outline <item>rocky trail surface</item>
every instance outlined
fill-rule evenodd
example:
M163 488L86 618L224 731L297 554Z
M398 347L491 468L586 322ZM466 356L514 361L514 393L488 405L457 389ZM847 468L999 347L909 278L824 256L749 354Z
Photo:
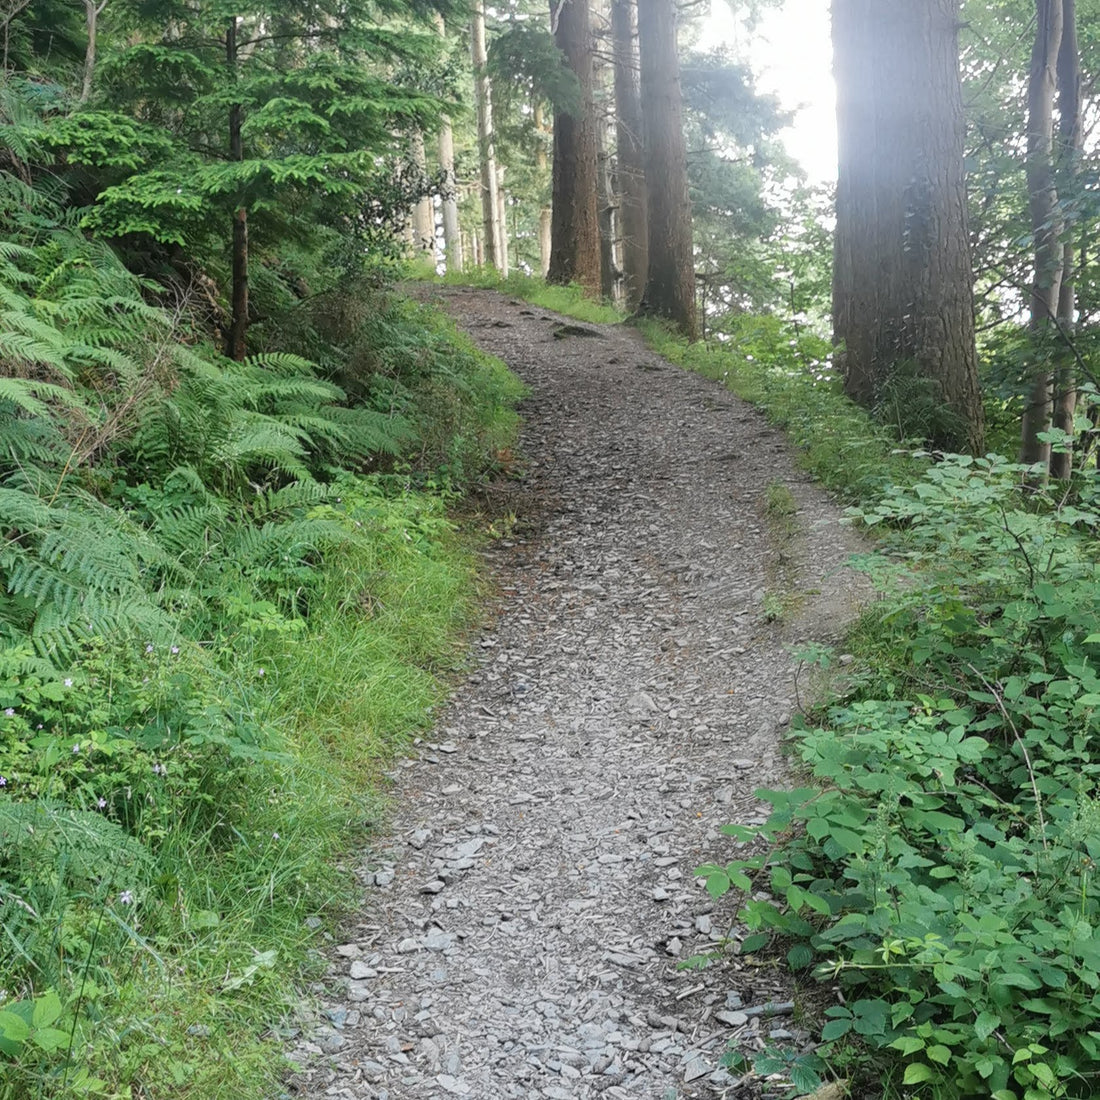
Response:
M462 1097L478 1100L645 1100L781 1094L777 1086L718 1064L731 1042L747 1052L775 1043L797 1051L813 1043L790 1010L784 976L772 968L719 964L699 972L676 965L737 935L732 901L714 904L692 872L702 861L734 859L734 843L717 831L724 822L764 820L754 789L785 782L780 740L797 700L791 643L835 638L853 616L863 585L843 564L857 546L834 504L796 469L782 436L727 390L660 360L630 329L573 322L486 290L430 289L482 348L503 358L530 386L521 441L526 477L509 491L517 523L488 553L501 596L498 618L477 642L481 659L414 756L395 767L392 830L363 855L366 907L332 951L321 1024L303 1029L290 1055L303 1067L288 1086L294 1097L397 1100ZM778 544L764 502L773 481L793 494L793 531Z

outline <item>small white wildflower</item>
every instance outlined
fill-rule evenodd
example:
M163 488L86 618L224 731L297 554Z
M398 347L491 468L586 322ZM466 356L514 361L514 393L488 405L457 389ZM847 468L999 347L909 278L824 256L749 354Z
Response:
M101 796L97 800L97 805L99 809L104 809L107 805L106 799Z
M259 667L256 674L260 677L264 677L266 674L264 667Z
M127 890L123 890L119 895L119 902L125 906L129 906L133 904L133 896L131 891Z
M170 646L170 653L173 655L178 655L180 652L180 647L176 645Z
M72 752L75 756L80 753L80 745L77 743L72 746Z
M277 832L273 832L272 837L274 841L278 841L280 838L280 834Z
M66 678L63 682L65 687L69 688L73 687L74 681L72 678Z
M8 717L13 717L15 713L14 707L9 707L5 709L4 714Z
M145 647L145 654L153 654L155 646L151 643L147 643Z

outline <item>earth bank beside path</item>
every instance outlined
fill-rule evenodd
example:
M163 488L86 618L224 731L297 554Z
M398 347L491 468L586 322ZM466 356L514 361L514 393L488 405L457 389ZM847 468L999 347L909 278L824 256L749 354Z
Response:
M712 903L691 872L698 863L735 857L719 825L765 818L753 790L785 783L779 742L797 700L791 642L836 639L851 619L866 588L843 564L859 546L834 504L795 468L783 437L729 391L660 360L631 329L576 323L490 291L424 287L423 295L440 301L483 349L502 358L531 388L521 440L524 480L506 487L515 527L487 552L501 595L498 618L477 643L480 660L415 756L394 768L392 831L363 855L364 910L332 952L321 1025L307 1028L290 1054L304 1067L289 1086L296 1097L401 1100L462 1096L480 1100L759 1096L762 1086L719 1067L730 1040L747 1052L773 1043L801 1050L813 1039L783 1007L789 998L783 974L756 966L677 970L679 961L715 948L731 931L734 905ZM779 546L763 504L774 481L793 496L793 532Z

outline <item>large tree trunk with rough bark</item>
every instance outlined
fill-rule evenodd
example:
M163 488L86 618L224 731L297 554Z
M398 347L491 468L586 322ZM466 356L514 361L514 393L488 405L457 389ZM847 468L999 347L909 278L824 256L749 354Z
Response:
M1057 65L1058 103L1058 147L1057 152L1060 194L1068 200L1068 209L1072 212L1080 201L1080 159L1083 142L1083 129L1081 113L1081 75L1075 0L1062 0L1063 22ZM1062 269L1057 309L1057 320L1062 338L1057 351L1053 390L1053 427L1073 436L1077 399L1073 350L1065 345L1076 325L1074 218L1071 212L1064 230L1062 248ZM1067 479L1072 472L1073 450L1068 446L1050 455L1050 472L1054 478Z
M1063 223L1059 206L1054 160L1054 112L1058 60L1063 28L1063 0L1036 0L1037 16L1028 83L1027 156L1026 180L1033 237L1033 276L1030 298L1030 323L1036 351L1032 369L1030 390L1025 397L1021 433L1021 461L1050 468L1050 445L1038 437L1051 428L1053 412L1053 378L1048 361L1056 330L1063 262L1061 238Z
M601 265L597 194L597 139L593 103L593 53L588 0L551 0L550 9L555 41L564 56L564 62L576 76L580 86L580 102L574 110L555 109L552 178L551 254L547 278L550 282L562 284L574 281L596 296L600 291Z
M248 247L248 212L243 199L233 214L231 253L231 310L230 323L225 342L226 356L239 361L246 357L249 300ZM229 145L230 161L243 162L242 106L237 102L229 107ZM230 17L226 35L226 63L231 79L235 81L238 52L237 34L238 28L238 17Z
M611 0L616 120L617 173L619 196L619 214L624 296L630 310L638 307L645 287L648 265L648 233L642 114L640 101L636 39L636 10L634 0Z
M471 49L475 76L483 220L483 245L484 263L502 269L503 262L501 240L500 210L490 80L488 74L485 29L484 0L475 0L472 6Z
M871 409L890 400L903 416L902 428L920 432L938 446L979 452L983 442L983 415L976 363L973 292L963 155L964 128L958 50L959 0L832 0L839 149L832 323L847 394ZM903 417L915 414L921 418L907 424Z
M687 178L682 99L677 51L676 14L673 0L638 0L638 25L642 107L644 126L648 221L648 272L639 312L671 320L689 339L697 338L697 326L691 208Z

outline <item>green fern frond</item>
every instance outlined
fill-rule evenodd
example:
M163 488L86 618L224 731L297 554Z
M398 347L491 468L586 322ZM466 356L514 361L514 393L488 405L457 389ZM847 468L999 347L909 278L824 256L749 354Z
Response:
M313 377L315 370L315 365L305 358L285 352L270 352L260 355L249 356L244 362L249 367L282 377L288 378L297 376L302 377Z
M263 491L257 495L253 508L253 514L256 519L271 519L278 516L287 516L305 509L313 508L334 499L337 494L332 488L321 483L311 481L297 481L281 488Z
M77 809L54 800L41 798L31 802L3 801L0 806L0 864L37 864L38 875L46 868L63 868L67 875L88 886L111 883L135 884L146 879L153 869L152 856L144 846L117 824L99 813Z
M65 387L39 380L4 377L0 377L0 401L6 401L29 416L49 416L51 411L45 401L49 400L73 409L79 409L85 412L90 411L78 395ZM3 440L3 426L0 420L0 447Z

